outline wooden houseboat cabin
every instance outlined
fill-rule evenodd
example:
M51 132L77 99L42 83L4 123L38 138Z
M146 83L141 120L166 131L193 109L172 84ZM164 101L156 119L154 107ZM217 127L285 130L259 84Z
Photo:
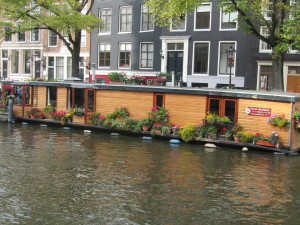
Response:
M292 93L257 92L258 91L197 88L187 88L159 86L135 85L120 85L89 83L65 82L40 82L36 81L20 82L15 82L3 81L2 84L8 85L12 85L14 98L13 113L14 118L21 119L26 117L26 112L33 107L42 108L50 104L58 111L74 108L81 108L86 110L86 112L98 112L104 115L111 113L116 108L122 106L126 106L132 119L140 120L148 116L149 111L155 106L163 106L168 110L169 114L168 122L180 126L184 126L188 124L201 125L209 112L213 112L217 114L221 117L227 116L233 121L240 124L244 130L253 134L261 133L267 136L275 132L281 139L283 147L294 152L300 150L300 135L298 125L299 121L293 118L296 111L300 110L300 95ZM267 121L275 115L283 115L286 120L290 122L290 126L274 126ZM73 116L72 123L84 124L88 123L86 116L79 117Z

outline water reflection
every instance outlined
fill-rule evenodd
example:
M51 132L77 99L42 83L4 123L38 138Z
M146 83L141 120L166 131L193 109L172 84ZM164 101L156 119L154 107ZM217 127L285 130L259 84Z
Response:
M121 136L112 136L108 133L94 132L90 134L84 134L83 130L65 130L59 127L42 127L35 125L5 124L0 125L0 201L0 224L16 223L23 224L222 224L298 224L299 190L298 157L275 156L269 153L251 152L245 153L235 149L208 149L198 145L176 145L161 141Z

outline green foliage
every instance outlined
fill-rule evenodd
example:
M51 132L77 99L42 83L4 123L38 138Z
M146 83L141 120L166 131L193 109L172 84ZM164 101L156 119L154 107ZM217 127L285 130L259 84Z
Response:
M152 126L154 122L154 121L147 117L142 119L138 122L139 127L140 126L145 126L152 127Z
M137 124L138 124L138 121L130 117L127 117L123 122L123 129L128 130L133 130L135 129Z
M237 135L240 139L242 143L248 143L252 141L252 134L249 132L245 131L241 131L237 133Z
M42 112L45 113L50 113L56 110L55 109L50 103L49 105L43 108L42 107Z
M101 21L97 16L91 13L91 8L96 0L88 0L84 1L74 0L62 0L58 1L54 0L20 0L16 1L6 0L0 0L0 14L1 18L0 25L2 27L8 27L11 33L23 32L27 30L38 29L47 29L55 32L65 45L74 58L74 62L72 62L72 76L79 76L79 61L81 37L81 31L84 30L90 31L95 27L99 25ZM2 37L6 35L4 29L0 29Z
M123 72L110 72L108 75L108 79L112 81L120 82L124 82L126 79L126 74Z
M152 121L157 122L166 122L169 116L169 114L168 110L164 107L152 107L151 113L150 111L149 113L149 117Z
M192 141L196 134L197 130L195 126L191 124L189 124L185 126L179 131L179 133L181 137L184 142L188 142Z

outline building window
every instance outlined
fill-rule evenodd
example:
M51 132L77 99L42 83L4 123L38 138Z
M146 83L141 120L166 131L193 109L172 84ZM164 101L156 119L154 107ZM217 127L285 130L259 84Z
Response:
M13 89L14 101L14 105L22 105L23 103L23 87L18 85L14 85Z
M194 48L194 73L197 74L208 74L209 56L209 43L195 43Z
M86 92L87 99L86 100L86 109L89 111L94 111L95 109L95 91L92 89L87 89Z
M39 40L39 29L35 28L32 30L31 31L31 42L38 42Z
M48 60L48 80L53 80L54 78L54 63L55 65L54 57L49 57Z
M186 15L184 15L180 16L177 20L173 20L171 26L171 30L174 31L185 31L186 29Z
M83 89L76 88L72 89L72 100L71 107L74 108L78 108L83 110L85 109L84 104L84 98L85 94L84 96L85 90Z
M81 47L86 47L86 30L82 30L81 33Z
M72 77L72 57L67 57L67 77Z
M119 46L119 67L122 68L130 68L131 66L131 43L120 43Z
M99 44L98 48L99 52L99 58L98 67L110 67L110 55L111 45L109 44Z
M80 76L83 80L84 77L85 69L85 61L84 57L80 57L79 62L79 78Z
M212 113L216 114L221 117L227 117L232 121L237 121L237 114L238 116L237 109L237 99L223 98L208 98L208 113Z
M261 40L260 41L260 52L270 52L272 51L272 47L268 44L265 42ZM269 30L267 27L262 26L260 30L262 36L267 37L265 38L269 38L270 35Z
M7 26L5 28L5 34L4 41L7 42L11 42L12 40L12 35L11 31L12 33L12 28Z
M23 53L23 70L25 74L30 74L31 68L30 50L24 50Z
M266 65L262 65L259 67L260 75L260 79L259 90L264 91L270 91L272 86L272 66Z
M20 42L25 42L25 31L21 31L17 33L17 41ZM20 25L19 28L20 30Z
M57 103L57 87L48 87L47 103L47 105L51 104L54 107L56 107Z
M153 62L154 48L154 44L152 43L141 43L140 64L140 68L153 68Z
M57 34L54 32L49 30L48 35L49 41L48 45L49 43L49 47L56 47L57 45Z
M12 50L11 53L11 73L19 73L19 69L18 71L19 65L19 50Z
M111 9L109 8L105 8L107 9L100 9L99 12L99 16L101 20L102 23L101 24L100 29L99 27L99 32L100 34L104 34L111 33Z
M132 30L132 6L128 6L124 7L120 7L120 32L131 32Z
M164 104L165 98L164 94L156 93L154 95L153 103L153 107L164 107L165 103Z
M273 9L273 5L272 1L268 0L263 4L262 5L262 13L263 15L266 20L272 20Z
M142 9L141 8L142 13L141 18L141 31L153 31L154 29L153 15L154 14L150 13L149 7L145 5L141 5Z
M237 11L231 12L224 12L226 11L223 7L220 12L221 13L220 18L220 29L223 30L236 30L237 28L237 23L238 15Z
M210 29L211 11L211 3L205 4L207 3L204 3L202 4L196 8L195 17L195 30L208 30Z
M235 43L231 43L227 42L225 43L220 43L219 52L219 74L222 75L229 75L231 69L231 75L234 75L235 73L235 64L236 58L234 55L234 61L230 63L232 64L230 66L227 57L226 49L228 49L231 47L234 49L236 49ZM235 53L234 53L235 55L237 54Z
M64 78L64 57L56 57L56 79L59 80L63 80Z

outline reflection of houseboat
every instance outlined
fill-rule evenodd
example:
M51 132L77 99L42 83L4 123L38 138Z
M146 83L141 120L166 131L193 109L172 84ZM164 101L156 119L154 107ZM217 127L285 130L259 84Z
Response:
M260 92L245 90L206 89L190 88L177 88L154 86L114 85L107 85L87 83L57 82L1 82L13 85L14 90L23 90L22 101L16 101L13 107L13 111L14 117L25 117L25 111L34 106L42 108L50 104L58 110L66 110L70 108L81 108L91 112L95 111L99 112L103 115L110 113L118 106L125 105L128 109L131 117L139 120L143 118L147 117L149 110L156 105L166 107L170 113L169 122L182 126L191 123L200 125L208 112L215 112L222 116L227 116L242 125L247 132L269 134L274 131L281 137L283 146L295 151L300 150L300 135L297 128L296 130L293 125L286 127L280 128L267 123L268 118L275 114L284 114L287 119L292 121L292 113L296 110L300 110L300 95L292 93L282 93ZM73 118L73 123L88 123L85 117Z

